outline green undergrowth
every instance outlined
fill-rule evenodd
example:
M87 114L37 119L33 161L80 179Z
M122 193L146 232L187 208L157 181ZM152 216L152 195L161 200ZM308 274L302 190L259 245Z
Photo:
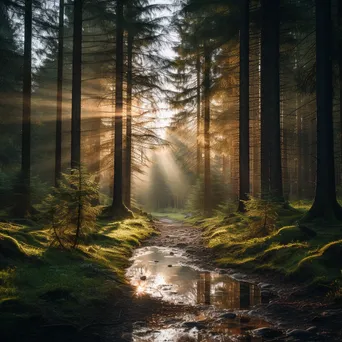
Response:
M161 212L152 212L151 214L153 217L158 219L165 218L176 221L184 221L186 217L186 214L180 211L165 210Z
M147 219L142 217L118 222L99 221L99 229L96 233L92 233L76 250L64 250L50 246L51 242L51 232L41 227L6 223L0 223L0 331L6 331L10 337L19 327L30 330L34 326L67 322L77 326L82 326L92 321L96 321L103 313L104 308L110 306L107 302L112 301L112 306L120 299L120 295L125 283L124 272L129 263L129 258L134 248L138 246L142 240L155 233L152 225Z
M307 283L313 286L324 285L328 290L331 283L341 280L342 260L342 225L336 224L329 225L317 222L313 224L301 224L297 223L308 208L303 204L279 210L274 230L265 236L257 237L252 228L256 219L247 215L235 214L225 215L219 212L213 217L204 219L197 217L187 220L194 225L201 227L208 246L216 251L218 264L225 267L241 267L246 269L262 271L272 271L282 275L289 279Z

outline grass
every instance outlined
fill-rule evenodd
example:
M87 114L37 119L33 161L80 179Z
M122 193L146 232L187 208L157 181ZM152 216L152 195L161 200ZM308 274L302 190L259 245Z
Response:
M196 217L187 220L195 225L200 226L204 231L204 236L208 246L217 252L217 263L222 266L231 267L241 267L246 269L264 271L262 270L272 271L291 279L314 285L328 285L341 278L342 260L342 226L317 223L298 227L297 222L308 209L308 203L292 203L292 208L280 210L274 232L267 236L259 237L254 235L252 229L254 219L246 215L234 214L228 215L218 212L215 217L205 219Z
M159 219L164 218L170 219L176 221L184 221L186 218L186 214L182 212L178 211L168 211L166 210L162 212L152 212L151 215L155 218Z
M137 218L118 222L99 222L99 231L91 235L77 250L68 251L50 247L50 231L43 228L4 223L0 223L0 331L6 330L10 337L18 328L18 324L28 330L34 320L38 325L47 323L70 322L75 325L83 325L101 316L109 301L120 300L122 288L125 283L124 272L129 263L129 258L134 248L139 245L141 241L155 232L150 223L144 218Z

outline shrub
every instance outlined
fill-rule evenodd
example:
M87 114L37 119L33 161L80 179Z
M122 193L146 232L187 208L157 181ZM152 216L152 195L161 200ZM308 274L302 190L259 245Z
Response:
M58 188L53 188L52 193L47 196L42 206L42 216L49 224L52 230L53 238L53 243L57 244L65 248L74 248L78 245L80 238L84 238L88 234L96 229L96 220L101 211L100 207L93 204L97 202L99 194L98 191L98 186L94 179L82 168L79 170L71 170L70 174L63 174L60 182Z
M280 208L280 204L274 201L272 197L268 197L261 199L250 196L248 201L245 201L245 205L249 216L254 217L250 224L251 234L254 237L262 237L267 236L274 232L276 228L276 224L278 216L277 212Z

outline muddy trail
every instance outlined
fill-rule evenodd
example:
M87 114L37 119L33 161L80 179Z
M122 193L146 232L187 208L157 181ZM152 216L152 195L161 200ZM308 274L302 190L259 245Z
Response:
M341 323L342 309L311 296L301 288L290 284L284 285L280 279L257 275L246 275L225 269L217 269L211 261L216 259L212 251L204 247L200 230L168 219L163 219L155 223L160 234L146 241L141 248L137 249L132 259L132 265L127 271L126 275L134 291L128 306L124 304L120 313L119 326L107 329L106 340L111 341L155 342L244 341L258 342L267 341L342 341ZM121 301L127 303L128 298Z

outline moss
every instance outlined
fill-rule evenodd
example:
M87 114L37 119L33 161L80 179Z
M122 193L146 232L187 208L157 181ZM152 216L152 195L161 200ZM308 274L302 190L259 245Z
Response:
M328 284L341 277L342 261L342 239L341 226L324 226L318 223L304 226L296 224L307 208L307 203L296 203L292 208L281 209L276 224L278 228L274 233L264 237L253 237L250 226L255 218L241 215L226 215L219 214L214 217L205 219L197 217L191 218L192 223L203 229L203 235L208 246L216 251L218 265L231 267L238 266L243 268L265 270L276 272L288 278L315 284L323 283Z
M22 321L30 320L32 316L40 316L39 321L59 323L64 320L71 322L76 325L92 321L101 313L101 308L105 307L109 299L120 292L125 281L124 274L125 267L129 265L129 258L135 245L139 245L142 240L155 233L153 228L146 218L138 218L130 220L111 222L99 222L99 231L91 235L85 243L75 250L68 251L50 247L49 231L39 227L32 229L21 225L9 227L0 225L0 234L0 246L6 246L4 259L11 258L11 262L0 268L0 327L3 331L6 323L15 330ZM34 263L26 261L34 259ZM1 309L5 305L6 312Z
M11 237L7 235L0 233L0 260L3 264L4 263L15 260L23 259L28 256L18 241Z

